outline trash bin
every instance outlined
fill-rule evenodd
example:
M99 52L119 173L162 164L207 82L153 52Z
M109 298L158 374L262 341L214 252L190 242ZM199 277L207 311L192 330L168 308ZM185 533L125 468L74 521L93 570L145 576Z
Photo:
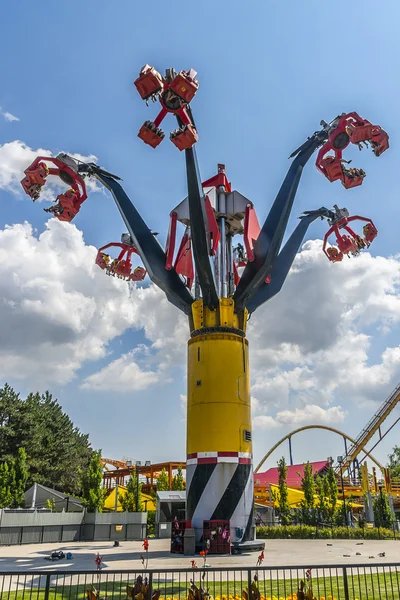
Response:
M195 529L191 528L187 528L185 531L183 540L184 550L183 554L187 556L191 556L195 555Z

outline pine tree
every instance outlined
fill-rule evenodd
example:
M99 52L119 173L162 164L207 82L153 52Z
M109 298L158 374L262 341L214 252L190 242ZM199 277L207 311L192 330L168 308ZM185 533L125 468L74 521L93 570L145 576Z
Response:
M127 485L127 490L124 496L120 495L120 501L123 511L132 512L142 512L143 508L141 492L142 485L137 486L137 477L135 472L132 472Z
M0 459L9 463L17 456L19 448L24 447L29 471L27 483L27 487L36 482L69 494L78 494L80 490L79 470L85 470L89 463L92 452L87 435L82 434L63 411L59 403L47 392L41 395L39 393L31 394L24 400L6 383L0 390Z
M282 525L286 525L290 523L291 520L290 507L288 500L288 491L286 482L287 476L287 468L284 456L278 462L278 493L276 496L276 501L278 505L278 512L280 519Z
M12 501L12 506L17 508L20 507L24 507L24 493L26 489L27 485L28 474L28 470L26 458L26 453L24 448L19 448L17 457L14 463L15 477L15 485L12 491L13 500Z
M10 467L7 462L0 463L0 508L8 508L12 506L13 499L12 490L15 485L15 472L12 463Z
M177 473L173 478L172 483L172 490L177 491L186 489L186 484L184 478L183 479L182 468L178 466Z
M86 471L82 471L81 474L82 496L84 504L89 512L97 512L101 513L103 509L105 495L105 491L102 487L103 471L101 461L101 451L94 451L92 455L89 465Z
M160 491L169 491L170 489L169 480L167 472L164 468L161 472L157 480L156 486L157 488L157 492Z

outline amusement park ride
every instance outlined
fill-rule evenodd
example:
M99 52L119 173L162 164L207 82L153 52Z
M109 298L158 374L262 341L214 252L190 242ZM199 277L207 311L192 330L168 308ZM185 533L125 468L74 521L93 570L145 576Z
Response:
M378 231L370 219L350 216L346 209L329 210L324 207L304 213L283 248L282 243L303 169L314 152L319 149L316 165L329 181L340 180L346 189L361 185L365 177L364 170L348 167L342 156L343 150L351 143L361 146L370 144L375 155L380 156L389 146L387 132L354 113L342 114L329 123L321 121L321 129L313 134L291 155L292 163L264 223L260 226L252 202L232 187L221 163L216 175L202 182L194 148L198 135L189 103L193 100L199 86L194 70L177 72L170 68L164 77L147 64L141 71L135 85L141 97L161 104L161 111L153 122L146 121L139 131L138 137L155 149L165 137L159 125L169 113L177 118L178 128L169 135L172 143L185 154L188 196L171 211L168 238L164 250L120 185L120 178L92 163L85 164L61 153L55 158L39 157L25 171L22 187L33 200L37 200L48 175L56 175L71 188L57 197L55 206L46 210L62 221L73 221L87 197L84 178L94 177L111 192L129 233L122 236L121 243L111 243L99 250L96 263L108 274L139 282L146 274L166 295L168 300L188 316L190 331L188 346L187 455L187 519L191 521L199 543L203 529L203 521L224 520L230 524L231 544L251 549L256 547L253 523L253 479L249 368L246 326L249 315L280 291L310 224L318 218L328 218L330 229L325 237L323 250L332 263L357 255L373 241ZM137 254L145 266L132 271L131 258ZM185 229L176 252L178 221ZM118 247L119 254L113 259L104 250ZM326 246L331 233L335 236L337 246ZM366 223L361 234L356 232L356 221ZM233 244L234 236L243 236L243 243Z

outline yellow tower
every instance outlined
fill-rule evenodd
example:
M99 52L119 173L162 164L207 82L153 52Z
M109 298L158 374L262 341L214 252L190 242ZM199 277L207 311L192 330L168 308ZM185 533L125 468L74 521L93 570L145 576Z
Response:
M197 300L192 307L192 325L191 338L188 343L187 455L187 515L196 531L196 538L200 541L204 520L230 520L231 542L244 542L254 539L253 517L253 480L251 415L248 342L245 336L247 310L238 315L234 313L234 302L232 298L221 298L217 310L210 310L204 306L202 300Z

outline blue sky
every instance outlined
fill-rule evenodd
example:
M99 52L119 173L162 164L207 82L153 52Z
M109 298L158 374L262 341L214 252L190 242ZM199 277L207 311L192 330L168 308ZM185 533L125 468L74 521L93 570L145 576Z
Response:
M72 0L67 4L49 3L40 10L29 3L9 3L0 23L0 72L0 107L20 120L0 119L0 147L19 140L33 150L65 151L97 156L101 165L124 178L124 187L150 226L165 240L170 210L187 194L183 156L166 140L155 152L135 137L142 121L156 117L157 106L146 108L132 84L142 66L148 62L161 71L169 67L197 70L200 88L192 106L200 136L197 151L203 180L214 174L217 162L224 162L234 187L255 202L260 222L265 216L289 165L288 155L318 128L321 119L330 120L341 112L356 111L389 131L391 150L378 160L369 152L350 148L346 156L368 172L362 188L347 191L338 183L330 184L316 170L312 160L305 171L289 227L293 228L302 210L336 204L374 220L380 233L360 267L366 278L360 278L354 267L343 267L344 278L334 272L335 287L344 303L349 289L356 286L361 300L368 285L371 314L354 317L349 326L347 310L338 313L348 331L367 337L359 338L367 349L367 357L352 356L367 369L381 363L384 349L398 347L397 262L376 262L375 257L389 257L399 252L398 170L400 127L397 102L400 97L398 27L400 7L394 0L379 4L371 0L328 3L308 1L204 1L175 7L158 1L148 4L121 0L117 3ZM159 319L156 312L147 315L144 302L132 328L128 322L101 340L106 352L96 359L75 355L71 378L47 378L45 362L30 374L11 370L0 375L22 391L48 386L81 429L90 433L94 445L111 457L129 456L143 460L182 459L185 453L185 430L181 395L185 394L184 348L165 366L154 335L146 333L137 323ZM291 344L293 298L287 294L260 311L259 321L266 321L285 302L285 317L276 332L274 359L254 358L253 372L260 415L276 419L277 412L303 410L308 401L318 407L318 397L305 400L301 384L292 382L302 362L277 350L281 339ZM399 378L399 366L393 357L389 371L379 372L371 385L371 397L358 399L350 386L335 391L323 408L341 406L346 415L336 426L355 435ZM88 245L97 247L119 238L124 226L110 196L93 191L74 223ZM157 382L139 390L82 388L86 379L135 348L142 370L157 373ZM0 228L29 221L36 237L46 229L47 215L36 205L0 179ZM342 448L335 439L327 450L325 436L316 435L310 448L310 438L298 437L296 459L322 459ZM291 421L256 429L255 455L259 457L294 425ZM294 278L294 289L303 290L305 280L318 288L332 284L330 264L318 263L318 267ZM278 386L268 395L268 375L276 382L282 371L291 382L288 394ZM383 270L389 291L374 304L374 284L368 278L368 269L380 293L384 287L378 276ZM1 290L5 299L10 291L17 297L22 288L12 288L16 271L3 272L10 286ZM327 225L317 221L309 232L309 240L321 238ZM318 314L318 292L304 299L304 306ZM302 332L301 353L315 333L312 328ZM74 278L70 252L59 263ZM257 357L270 343L267 330L263 340L257 339ZM382 459L395 440L394 434L378 454ZM310 370L316 366L318 349L307 358ZM118 290L117 300L127 309L126 291ZM171 116L163 123L166 133L175 127ZM60 310L75 313L77 306L60 304ZM3 155L2 170L15 159ZM101 282L95 308L101 310ZM3 351L7 353L7 331L3 332ZM172 310L165 313L165 320L179 316ZM316 319L316 330L329 325ZM300 311L296 322L309 319ZM350 372L353 366L351 355L346 363ZM55 343L50 329L48 347ZM68 227L61 234L75 236ZM330 323L337 334L338 322ZM26 336L35 330L27 325Z

